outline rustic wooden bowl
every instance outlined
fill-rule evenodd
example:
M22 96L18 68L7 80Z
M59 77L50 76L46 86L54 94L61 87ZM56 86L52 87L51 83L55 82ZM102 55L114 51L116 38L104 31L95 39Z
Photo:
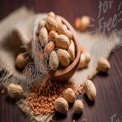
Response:
M67 67L63 69L55 71L56 72L52 71L49 71L49 77L51 80L62 81L68 81L68 79L70 79L73 75L77 69L78 65L79 65L80 53L80 45L78 41L78 37L77 37L76 33L73 28L67 21L67 19L66 21L63 17L59 16L64 24L66 24L68 28L73 34L73 42L74 40L76 51L75 49L76 55L76 57L74 61Z

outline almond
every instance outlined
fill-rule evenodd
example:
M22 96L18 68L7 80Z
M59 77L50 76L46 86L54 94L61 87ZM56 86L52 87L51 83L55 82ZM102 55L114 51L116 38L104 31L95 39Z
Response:
M107 59L103 58L100 58L98 61L98 63L97 70L101 72L107 72L110 68L110 64Z
M56 16L55 19L58 25L58 27L63 24L61 18L58 16Z
M64 98L60 97L59 99L58 97L55 101L54 106L56 111L60 113L65 114L67 113L69 106L68 108L68 103L67 102Z
M82 53L80 57L80 60L78 68L83 69L81 68L86 68L88 65L91 59L91 57L89 53L87 52L83 53Z
M54 12L49 12L48 15L49 16L53 18L55 18L55 16L56 16Z
M63 92L63 96L65 100L69 103L73 103L75 100L75 93L71 88L68 88Z
M52 51L49 58L49 66L50 66L52 70L57 70L58 66L59 66L59 62L57 54L55 51Z
M72 32L68 30L66 25L64 24L63 24L59 26L58 29L58 34L62 34L66 35L69 39L72 39Z
M54 41L54 43L58 35L57 32L56 32L52 30L52 31L49 32L49 41Z
M53 50L55 49L55 45L54 42L50 41L45 47L44 49L44 53L45 57L48 57Z
M9 83L8 89L8 93L11 98L21 98L23 94L23 88L19 85L17 85L13 83L11 83L10 85Z
M76 100L73 107L74 108L74 112L77 114L81 114L84 108L83 102L80 100Z
M68 53L70 54L70 61L73 62L75 58L75 46L73 41L72 39L70 45L68 49Z
M67 36L63 35L58 35L58 37L56 39L55 43L57 48L68 49L70 44L70 42Z
M58 26L57 23L54 18L53 18L49 16L47 18L46 26L49 31L53 30L56 31L57 31Z
M48 42L48 32L46 28L44 27L42 27L39 33L39 40L41 44L41 46L45 46Z
M67 67L70 63L70 56L68 52L66 50L62 49L58 49L57 52L58 57L59 61L63 67Z
M96 96L96 87L95 86L91 80L86 80L84 85L84 89L86 93L86 94L91 101L95 100Z

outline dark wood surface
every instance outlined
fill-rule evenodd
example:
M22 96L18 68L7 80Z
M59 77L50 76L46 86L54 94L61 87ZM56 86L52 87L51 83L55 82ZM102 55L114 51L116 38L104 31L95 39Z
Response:
M122 91L122 62L121 64L122 58L122 48L120 47L119 49L111 54L109 59L112 68L111 69L108 73L108 75L106 75L98 74L93 80L95 84L97 91L97 96L95 102L90 102L85 95L81 96L77 96L80 98L84 97L84 102L85 108L83 113L81 116L77 116L73 114L73 112L72 107L70 110L67 115L68 116L63 116L57 115L55 118L55 122L70 122L74 119L78 122L82 122L84 118L86 118L87 122L121 122L122 120L122 97L121 99ZM28 8L32 9L36 12L45 12L54 11L55 13L60 15L67 19L73 26L74 24L75 18L79 16L86 15L87 15L95 19L95 20L94 24L97 29L98 25L98 5L100 1L98 0L0 0L0 20L1 20L15 10L20 7L24 5ZM12 99L8 98L7 94L1 95L0 93L0 122L29 122L29 120L20 110ZM115 0L111 11L107 12L104 16L106 21L110 18L109 17L113 16L113 14L118 12L117 10L121 0ZM117 28L121 27L122 23L119 23L117 27ZM114 117L113 121L111 120L113 115Z

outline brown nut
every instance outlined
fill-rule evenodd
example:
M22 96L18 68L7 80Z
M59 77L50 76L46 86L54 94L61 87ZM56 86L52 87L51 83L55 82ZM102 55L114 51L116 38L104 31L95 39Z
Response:
M41 20L40 20L38 28L38 34L39 32L43 26L44 28L46 23L46 20L43 19Z
M55 51L52 51L49 58L49 66L50 66L52 70L57 70L58 66L59 66L59 62L57 54Z
M50 41L45 47L44 49L44 53L45 57L48 57L53 50L55 49L55 45L54 42Z
M78 30L80 30L81 24L81 19L80 18L76 18L75 23L75 28Z
M56 16L55 19L58 25L58 27L63 24L61 18L58 16Z
M87 16L82 16L81 18L77 18L75 21L75 28L81 31L85 31L88 27L90 23L90 18Z
M52 30L57 31L58 27L58 25L54 18L53 18L49 16L47 18L46 26L49 31L50 31Z
M84 108L83 102L80 100L76 100L73 107L74 108L74 112L77 114L81 114Z
M92 81L90 80L86 80L84 84L84 89L86 93L86 94L91 101L95 100L96 96L96 88Z
M70 56L68 52L66 50L62 49L58 49L57 52L58 57L59 61L63 67L67 67L70 63Z
M19 85L18 85L11 83L10 85L9 83L8 90L7 88L9 96L12 98L21 98L23 95L23 88Z
M101 72L107 72L110 68L110 64L107 59L103 58L100 58L98 61L97 70Z
M70 42L67 36L63 35L58 35L56 39L55 44L57 48L68 49L70 44Z
M54 43L58 35L57 32L56 32L52 30L52 31L49 32L49 41L54 41Z
M57 98L55 101L54 106L56 111L63 114L66 114L68 110L68 103L67 102L64 98L60 97L61 98Z
M71 88L68 88L63 92L63 96L65 100L69 103L73 103L75 100L75 93Z
M70 61L73 62L75 58L75 45L72 39L70 45L68 49L68 53L70 54Z
M80 57L80 60L78 68L82 69L83 68L87 67L89 62L90 62L91 58L90 54L87 52L83 53L82 53Z
M61 34L65 35L70 39L72 39L72 35L73 36L71 31L68 30L66 25L65 24L61 24L58 28L58 34Z
M86 52L86 51L85 47L81 46L80 48L80 52L81 54Z
M81 24L80 29L81 31L85 31L88 27L90 23L90 18L87 16L82 16L81 19Z
M18 54L16 58L16 63L15 61L17 68L18 68L22 69L26 67L25 66L32 60L29 58L29 55L28 57L24 55L21 53L19 54Z
M54 12L49 12L48 15L49 16L55 19L55 15L56 16Z
M39 40L41 44L41 46L45 46L48 42L48 32L46 28L44 27L42 27L39 33Z

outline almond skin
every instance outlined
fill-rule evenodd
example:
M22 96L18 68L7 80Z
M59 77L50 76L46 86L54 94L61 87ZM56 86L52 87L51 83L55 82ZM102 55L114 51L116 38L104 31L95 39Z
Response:
M72 32L68 30L66 25L62 24L58 27L58 34L62 34L65 35L70 39L72 39Z
M86 80L84 85L84 89L86 93L86 94L91 101L94 101L96 97L96 88L92 81L90 80Z
M42 27L39 33L39 40L41 44L41 46L45 46L48 42L48 32L46 28L44 27Z
M56 16L54 12L49 12L48 15L49 16L55 19Z
M75 93L71 88L68 88L63 92L63 96L65 100L69 103L73 103L75 100Z
M23 94L23 88L19 85L17 85L13 83L11 83L10 85L9 83L8 89L8 93L11 98L15 98L16 99L17 98L21 98Z
M58 27L58 25L54 18L53 18L49 16L47 18L46 26L49 31L50 31L52 30L57 31Z
M79 65L78 68L81 69L86 68L88 65L91 59L91 57L89 53L87 52L85 52L81 54L80 59Z
M62 49L58 49L57 52L58 57L59 61L63 67L67 67L70 63L70 56L68 52L66 50Z
M48 57L53 50L55 49L55 45L54 42L50 41L45 47L44 49L44 53L45 57Z
M75 46L73 41L72 39L70 45L68 49L68 53L70 54L70 61L73 62L75 58Z
M98 61L97 70L101 72L106 72L111 68L110 64L107 59L103 58L100 58Z
M84 108L83 102L80 100L76 100L73 107L74 108L74 112L77 114L81 114Z
M70 44L70 42L67 36L63 35L58 35L58 37L56 39L55 44L57 48L68 49Z
M17 68L22 69L25 68L25 67L28 63L31 62L31 59L30 58L27 58L27 56L24 55L21 53L17 55L17 57L16 57L16 66L17 66ZM26 58L27 58L27 59Z
M67 102L64 98L60 97L61 98L57 98L55 101L54 106L56 111L63 114L66 114L68 110L68 103Z
M59 66L59 62L57 54L55 51L52 51L49 58L49 64L52 70L57 70L58 66Z
M61 18L58 16L56 16L55 19L58 25L58 27L63 24Z
M52 31L49 32L49 41L51 41L55 42L56 39L58 35L57 32L56 32L52 30Z

